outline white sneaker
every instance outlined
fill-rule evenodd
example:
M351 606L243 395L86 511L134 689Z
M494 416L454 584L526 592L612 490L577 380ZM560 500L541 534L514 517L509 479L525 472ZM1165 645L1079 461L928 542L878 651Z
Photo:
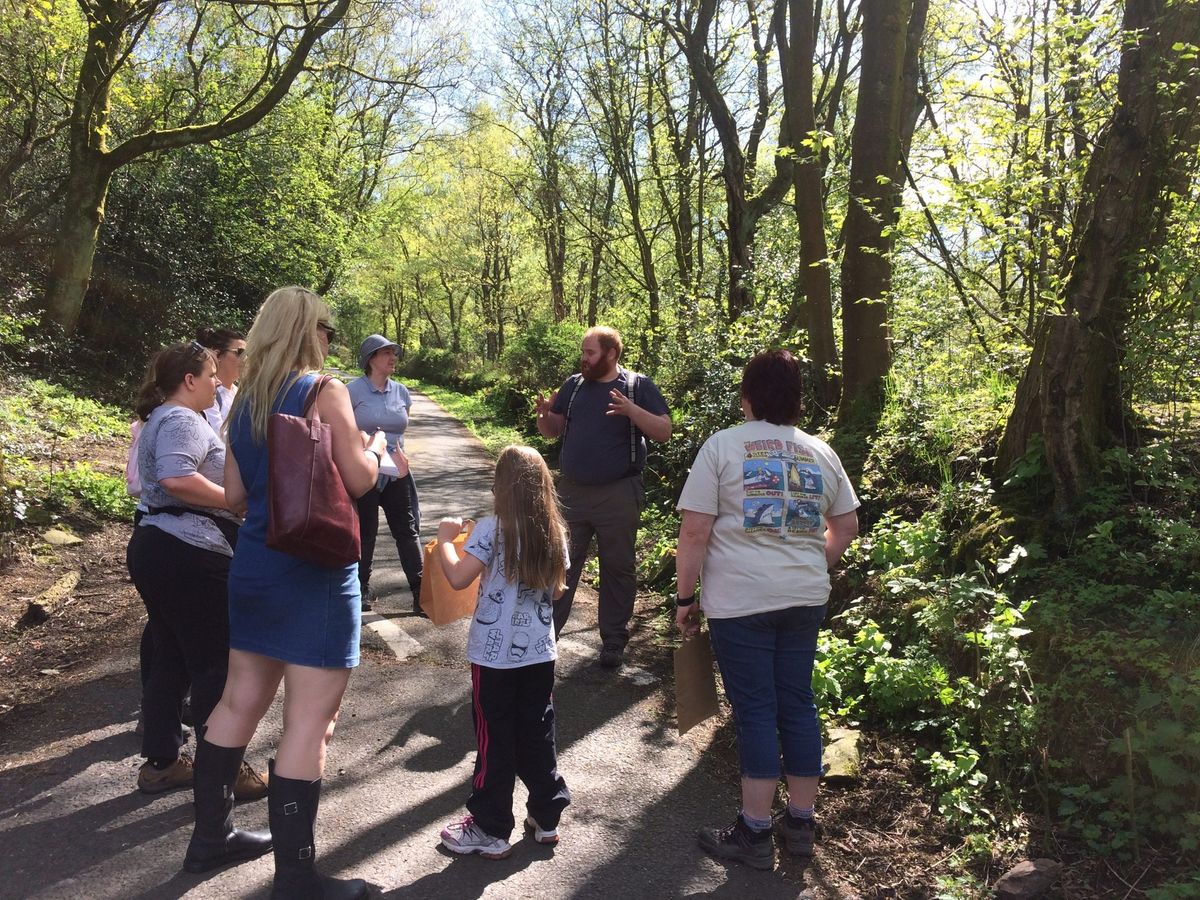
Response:
M542 829L541 827L532 816L527 816L525 823L525 830L532 833L535 841L540 844L549 845L553 845L559 843L559 836L557 828L549 829Z
M440 835L443 846L455 853L466 854L478 853L485 858L497 860L507 858L512 852L512 845L507 841L487 834L476 824L473 816L468 816L460 822L453 823L445 827Z

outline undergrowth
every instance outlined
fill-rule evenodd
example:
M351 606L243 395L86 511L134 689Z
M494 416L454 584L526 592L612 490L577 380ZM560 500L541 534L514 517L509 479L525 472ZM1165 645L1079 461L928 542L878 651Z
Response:
M118 408L77 396L68 389L45 381L14 378L0 385L0 512L0 530L9 532L31 521L50 521L61 516L94 520L125 520L131 518L136 502L127 495L124 477L100 472L87 460L98 446L128 436L127 416Z
M914 739L926 791L948 833L961 836L963 870L941 886L945 897L970 895L988 865L1056 844L1121 865L1153 854L1156 876L1139 889L1158 900L1197 895L1200 879L1195 863L1200 824L1200 482L1196 436L1179 427L1105 456L1106 471L1070 521L1055 520L1044 495L1050 483L1036 447L1005 485L992 485L992 465L1014 384L997 372L955 373L954 390L931 390L936 378L908 379L897 365L878 430L866 443L846 447L861 463L862 535L846 557L847 576L837 580L813 678L824 720ZM676 434L650 454L639 553L639 582L665 594L673 587L678 491L703 440L740 419L735 408L737 373L762 332L741 336L736 326L720 338L699 334L689 352L664 363L654 377L672 406ZM481 430L485 421L507 423L500 441L531 440L533 380L553 383L570 369L571 355L562 354L555 374L522 375L502 367L454 377L472 396L463 404L423 383L439 401ZM655 627L671 634L667 603ZM558 345L541 333L541 345Z

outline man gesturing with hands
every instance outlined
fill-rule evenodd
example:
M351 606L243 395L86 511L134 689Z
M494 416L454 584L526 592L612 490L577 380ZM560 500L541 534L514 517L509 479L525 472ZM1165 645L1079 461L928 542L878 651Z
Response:
M652 379L619 366L623 345L619 333L614 328L593 327L584 334L579 370L548 398L539 394L536 406L538 432L548 439L561 438L559 494L570 533L570 563L565 594L553 605L556 634L565 626L593 535L597 538L600 569L599 627L602 644L600 666L611 670L620 667L628 638L636 590L635 542L644 500L643 472L647 451L646 438L661 443L671 438L672 422L666 402Z

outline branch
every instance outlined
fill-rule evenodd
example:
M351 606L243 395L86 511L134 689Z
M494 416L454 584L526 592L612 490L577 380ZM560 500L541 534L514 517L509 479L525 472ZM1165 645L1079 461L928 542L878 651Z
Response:
M142 133L129 139L105 155L109 170L114 170L145 154L217 140L250 128L263 119L284 98L301 71L312 47L344 17L352 0L337 0L329 12L308 25L284 68L270 88L253 106L239 114L210 123Z

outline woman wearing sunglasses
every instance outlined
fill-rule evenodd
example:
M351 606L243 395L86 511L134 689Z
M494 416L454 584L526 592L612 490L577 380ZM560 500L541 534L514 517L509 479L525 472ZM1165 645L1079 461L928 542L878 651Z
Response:
M225 418L228 414L235 396L246 346L245 335L232 329L206 326L199 329L195 341L215 353L218 383L214 404L205 410L205 416L218 436Z

